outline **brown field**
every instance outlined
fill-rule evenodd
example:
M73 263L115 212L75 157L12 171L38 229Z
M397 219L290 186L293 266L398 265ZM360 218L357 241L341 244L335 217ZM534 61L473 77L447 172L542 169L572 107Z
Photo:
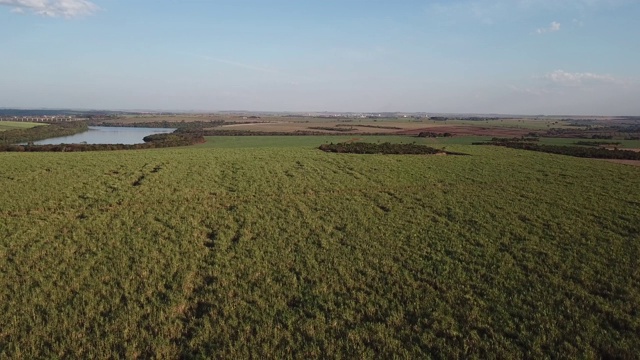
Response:
M416 135L424 131L442 133L448 132L456 136L487 136L508 137L526 135L531 129L522 128L516 121L508 124L498 123L488 124L483 122L471 123L458 123L452 120L448 123L436 122L425 119L408 119L400 118L378 119L343 119L308 117L271 116L262 116L258 118L251 118L247 116L220 114L186 114L182 115L141 115L121 117L112 121L125 124L157 122L167 122L224 121L232 124L216 127L215 130L234 130L258 132L316 132L330 134L352 134L356 135L377 134L404 135ZM351 127L352 131L343 131ZM335 127L335 132L329 129Z
M308 131L321 132L329 134L379 134L402 135L416 135L422 132L451 133L455 136L483 136L506 137L517 137L525 135L532 131L529 129L502 127L494 127L467 125L450 126L445 124L428 124L421 122L400 122L390 121L370 123L351 123L329 122L299 122L275 121L271 122L245 124L241 123L219 127L215 129L222 130L229 129L262 132L293 132ZM400 129L394 129L374 127L369 127L365 125L373 126L390 127L395 127ZM329 128L337 127L335 132L327 129L318 129L318 127ZM346 129L353 126L353 131L340 131L340 129Z
M520 127L515 123L511 126L497 123L493 126L480 122L451 125L446 123L436 122L426 120L382 119L377 121L365 120L338 121L330 119L314 118L301 118L291 119L283 117L261 118L259 123L240 122L215 128L219 130L242 130L260 132L306 132L310 131L331 134L358 134L362 135L371 134L406 135L416 135L422 132L450 133L456 136L480 136L513 137L524 136L533 129ZM352 131L340 131L351 127ZM335 132L329 129L336 128ZM236 121L226 120L230 122Z
M322 119L318 119L299 121L292 121L280 118L281 119L261 119L268 122L246 124L248 123L241 123L219 127L217 129L222 130L226 129L269 132L293 132L308 131L321 132L329 134L347 134L351 133L356 134L372 134L374 133L395 134L401 131L409 131L426 126L422 123L398 122L391 121L379 122L349 122L329 121ZM395 127L399 129L389 129L369 126ZM318 129L318 127L327 128L334 128L337 130L333 131L326 129ZM341 131L352 127L353 131Z
M523 129L503 127L491 127L467 125L468 126L456 126L436 125L434 126L424 127L415 129L399 131L398 134L407 135L416 135L422 132L427 132L450 133L456 136L483 136L506 137L517 137L525 135L532 131L528 129Z

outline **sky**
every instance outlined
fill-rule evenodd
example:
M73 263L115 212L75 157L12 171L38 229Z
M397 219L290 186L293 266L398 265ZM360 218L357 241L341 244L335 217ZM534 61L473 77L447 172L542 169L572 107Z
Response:
M282 111L470 113L542 115L640 115L640 0L453 0L449 1L379 0L0 0L0 107L192 111Z

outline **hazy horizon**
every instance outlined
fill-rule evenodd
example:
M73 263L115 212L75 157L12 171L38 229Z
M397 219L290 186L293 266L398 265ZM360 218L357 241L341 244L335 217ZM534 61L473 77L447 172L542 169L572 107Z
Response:
M193 2L98 0L0 0L0 37L4 65L0 70L0 108L88 109L122 111L224 112L229 111L266 112L405 112L470 114L610 116L640 116L640 68L636 65L640 49L639 37L640 0L482 0L426 1L408 0L396 3L374 0L310 1L276 0L268 3L256 0Z
M119 109L83 108L29 107L0 107L0 110L39 111L102 112L144 113L163 113L186 114L217 114L221 113L238 114L298 114L302 115L329 114L329 115L340 114L425 114L431 116L468 116L466 117L481 116L514 117L587 117L638 117L639 115L629 114L615 115L605 114L601 115L587 114L571 114L567 113L563 114L545 114L491 113L469 112L442 112L420 111L387 111L383 112L369 111L333 111L329 110L309 111L290 111L284 110L280 111L233 109L224 110L190 109Z

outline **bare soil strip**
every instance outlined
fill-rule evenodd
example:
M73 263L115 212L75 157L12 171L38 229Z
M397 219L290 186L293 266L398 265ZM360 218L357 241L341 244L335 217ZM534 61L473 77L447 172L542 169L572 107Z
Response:
M601 159L609 162L622 164L636 166L640 166L640 160L629 160L611 159ZM627 149L625 150L630 150L628 149Z

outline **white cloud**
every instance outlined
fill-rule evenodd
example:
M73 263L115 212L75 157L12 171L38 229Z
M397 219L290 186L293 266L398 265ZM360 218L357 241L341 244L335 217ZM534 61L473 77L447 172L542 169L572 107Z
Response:
M621 84L624 82L608 74L598 74L586 72L580 73L579 72L573 73L567 72L563 70L557 70L543 76L542 78L554 84L565 86L578 86L590 84Z
M544 28L538 28L536 31L536 33L541 34L555 32L559 31L561 27L561 24L555 21L553 21L548 27Z
M47 17L60 17L71 18L93 14L99 10L98 6L91 2L86 0L0 0L0 5L8 6L12 7L12 12L19 13L23 13L26 11L30 11L36 14Z

